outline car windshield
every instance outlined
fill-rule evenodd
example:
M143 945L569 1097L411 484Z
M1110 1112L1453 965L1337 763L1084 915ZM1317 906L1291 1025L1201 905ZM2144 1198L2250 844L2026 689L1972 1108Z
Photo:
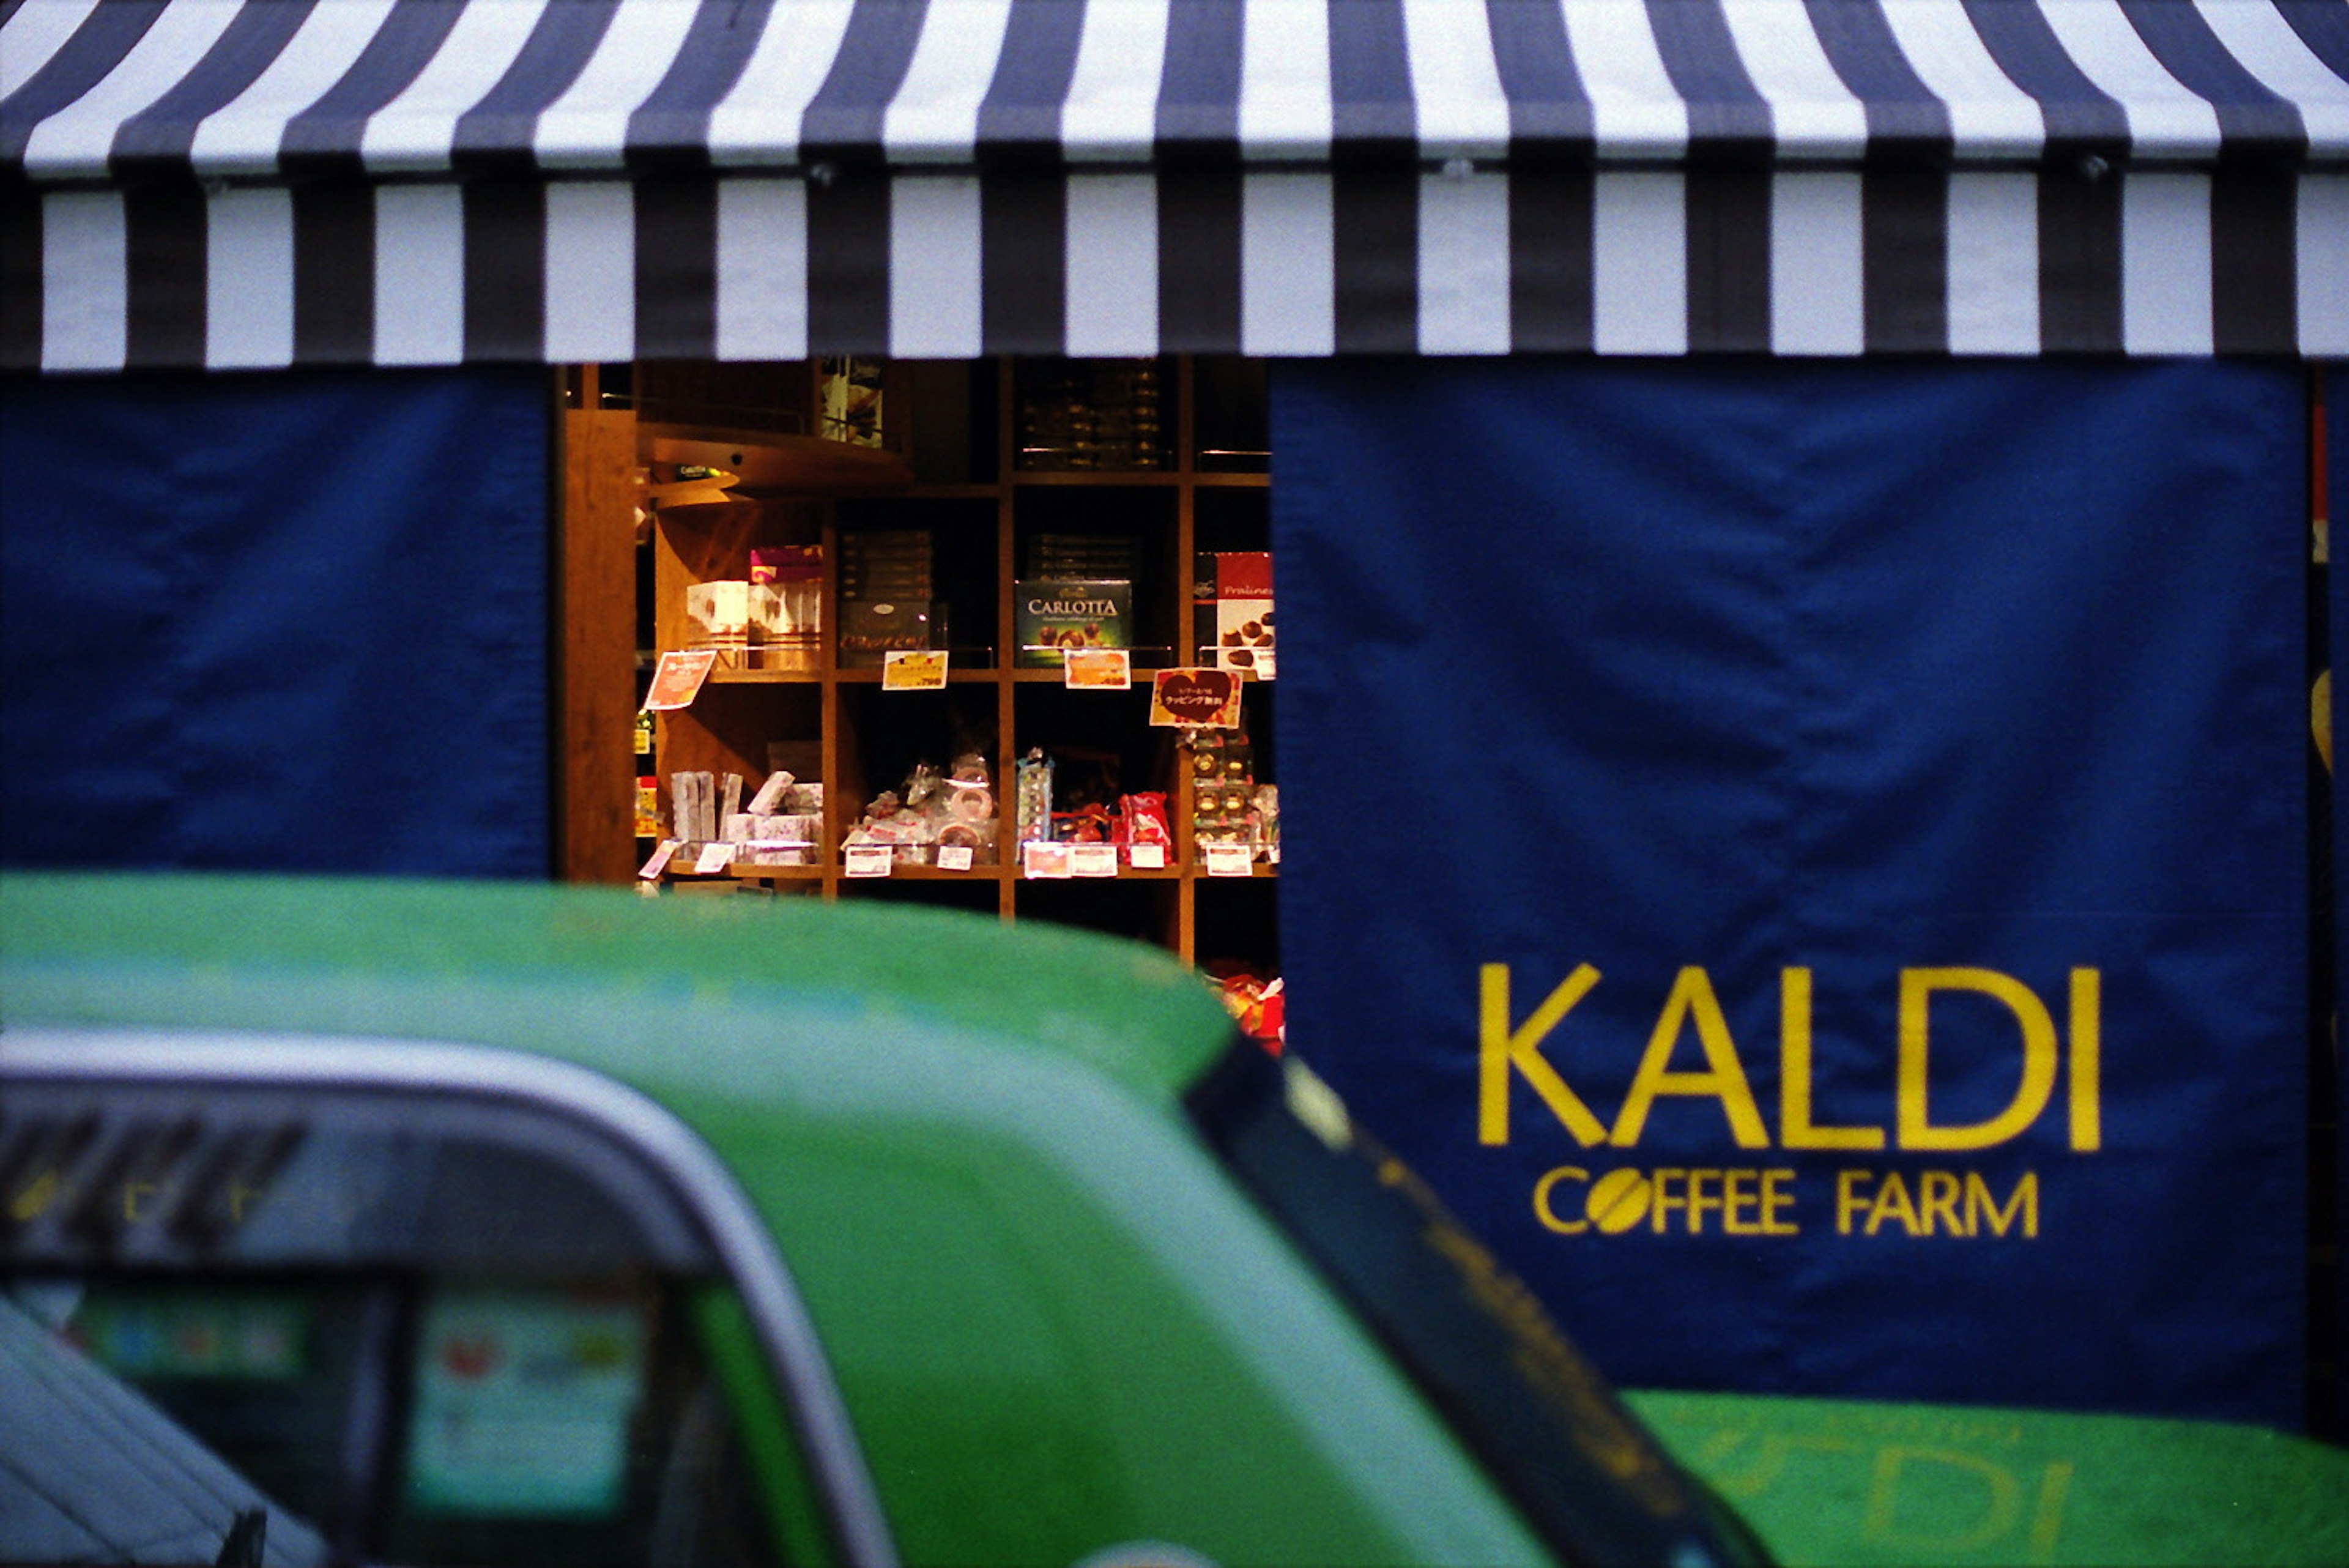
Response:
M1350 1116L1340 1098L1292 1053L1277 1059L1252 1043L1238 1044L1190 1095L1190 1110L1206 1140L1357 1313L1546 1538L1571 1563L1650 1563L1688 1568L1760 1563L1765 1554L1750 1532L1669 1458L1562 1334L1527 1288L1454 1220L1424 1181Z

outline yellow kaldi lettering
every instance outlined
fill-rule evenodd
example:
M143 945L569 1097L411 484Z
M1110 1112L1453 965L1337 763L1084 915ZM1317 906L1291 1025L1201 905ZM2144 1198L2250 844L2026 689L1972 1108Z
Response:
M2069 1124L2071 1147L2076 1151L2092 1152L2101 1148L2100 1087L2100 1051L2101 976L2095 969L2076 969L2071 971L2069 992L2070 1008Z
M2057 1071L2054 1024L2039 998L2022 983L1998 971L1974 968L1902 969L1899 975L1896 1111L1899 1147L1941 1151L1980 1149L2019 1137L2036 1118L2049 1102ZM1994 1117L1980 1123L1936 1126L1930 1121L1927 1102L1930 1004L1934 992L1961 990L1987 995L2004 1005L2016 1018L2022 1033L2023 1063L2017 1091L2008 1106Z
M1702 968L1690 967L1681 970L1653 1031L1609 1140L1618 1147L1636 1146L1654 1099L1664 1095L1713 1097L1720 1102L1737 1146L1746 1148L1768 1147L1769 1138L1709 979ZM1668 1064L1686 1023L1692 1019L1708 1069L1702 1072L1674 1072Z
M1882 1148L1885 1136L1881 1127L1820 1126L1812 1120L1812 971L1806 968L1788 968L1781 972L1781 1142L1786 1148L1874 1150Z
M2029 1130L2049 1108L2059 1070L2068 1080L2065 1116L2070 1147L2084 1154L2101 1148L2101 974L2091 967L2070 971L2065 1047L2062 1052L2049 1007L2028 986L2003 972L1975 967L1933 967L1899 971L1892 1146L1904 1150L1969 1151L2013 1141ZM1513 1024L1510 968L1498 963L1481 965L1479 978L1477 1133L1481 1145L1509 1143L1512 1076L1521 1077L1578 1144L1637 1147L1659 1097L1714 1098L1738 1148L1768 1148L1773 1144L1708 972L1697 965L1678 970L1610 1130L1542 1054L1543 1044L1602 977L1589 963L1578 963L1521 1023ZM1971 992L2002 1005L2016 1023L2021 1063L2014 1095L1995 1116L1974 1123L1936 1123L1929 1111L1931 1010L1937 992ZM1792 1150L1881 1151L1888 1146L1885 1127L1823 1123L1815 1119L1813 971L1794 965L1781 971L1778 1146ZM1676 1070L1671 1064L1683 1035L1692 1032L1704 1063L1702 1070ZM1940 1220L1960 1199L1938 1186L1919 1195Z
M1580 1219L1566 1219L1559 1216L1552 1206L1552 1191L1562 1181L1572 1181L1587 1187L1589 1179L1588 1170L1573 1167L1559 1167L1545 1174L1536 1185L1533 1195L1533 1206L1537 1220L1548 1230L1562 1234L1579 1234L1588 1229L1588 1220Z
M2002 1466L1961 1450L1885 1445L1876 1454L1862 1531L1864 1540L1951 1560L1975 1552L2013 1531L2019 1520L2020 1490L2015 1476ZM1905 1491L1928 1501L1916 1510L1926 1522L1913 1523L1902 1519L1899 1501ZM1929 1478L1920 1473L1930 1469L1941 1472Z
M1605 1141L1606 1129L1539 1053L1539 1044L1600 979L1599 971L1586 962L1576 967L1517 1030L1510 1027L1510 976L1507 965L1485 964L1480 970L1478 1134L1480 1144L1503 1145L1508 1142L1509 1072L1515 1067L1572 1135L1586 1147Z

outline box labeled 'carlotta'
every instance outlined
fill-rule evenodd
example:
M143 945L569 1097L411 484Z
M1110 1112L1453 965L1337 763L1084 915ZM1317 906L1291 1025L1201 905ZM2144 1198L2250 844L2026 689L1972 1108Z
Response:
M1019 649L1017 666L1023 668L1060 668L1068 648L1131 649L1132 582L1124 579L1041 578L1019 580L1015 585L1016 627Z

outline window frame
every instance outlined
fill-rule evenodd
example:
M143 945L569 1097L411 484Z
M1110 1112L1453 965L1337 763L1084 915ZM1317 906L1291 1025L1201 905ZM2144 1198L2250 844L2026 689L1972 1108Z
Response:
M522 1128L547 1117L589 1132L658 1185L702 1236L722 1283L731 1289L806 1475L835 1559L844 1568L895 1568L897 1554L864 1457L794 1277L747 1195L714 1151L674 1113L640 1091L579 1064L519 1051L449 1042L169 1029L36 1026L9 1029L0 1056L0 1086L14 1081L88 1090L102 1104L109 1089L172 1089L224 1096L260 1091L310 1090L381 1097L388 1113L413 1115L429 1127L436 1106L502 1110ZM13 1246L0 1262L24 1267Z

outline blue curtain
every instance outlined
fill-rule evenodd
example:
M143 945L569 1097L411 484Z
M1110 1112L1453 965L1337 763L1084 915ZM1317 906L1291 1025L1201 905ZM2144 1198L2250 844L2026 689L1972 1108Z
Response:
M0 787L0 860L17 867L185 867L538 877L549 874L549 401L543 371L474 369L12 379L0 432L0 654L6 672L0 730L10 762Z
M1516 363L1282 364L1275 377L1275 521L1284 641L1282 941L1295 1047L1515 1266L1615 1378L1628 1384L2060 1406L2302 1422L2305 1372L2308 1075L2304 385L2295 367L2235 363Z
M2324 1284L2332 1293L2331 1333L2335 1381L2330 1417L2335 1439L2349 1438L2349 1141L2343 1129L2349 1127L2349 1075L2343 1072L2339 1022L2344 998L2349 998L2349 919L2343 919L2339 895L2349 884L2349 797L2343 791L2343 763L2338 752L2342 711L2349 704L2340 685L2349 663L2341 654L2349 639L2349 569L2332 566L2328 548L2326 568L2328 640L2326 668L2331 670L2332 725L2335 749L2331 758L2333 954L2333 1014L2324 1047L2333 1091L2331 1138L2333 1266ZM2333 369L2322 371L2325 423L2322 437L2326 456L2325 516L2336 527L2349 513L2349 375Z

